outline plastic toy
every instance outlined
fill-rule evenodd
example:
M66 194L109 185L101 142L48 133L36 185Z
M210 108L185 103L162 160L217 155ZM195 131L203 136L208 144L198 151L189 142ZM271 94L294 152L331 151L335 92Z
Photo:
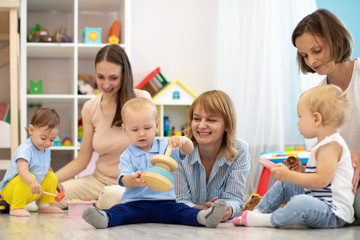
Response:
M43 191L44 194L48 195L53 196L55 197L55 201L58 202L60 202L65 196L66 195L62 192L58 193L59 194L54 194L47 192Z
M6 102L0 102L0 121L4 121L8 123L10 123L10 104Z
M110 44L119 44L120 40L119 30L119 26L120 22L116 20L117 21L114 21L112 26L109 31L108 42Z
M62 142L62 145L65 146L72 146L72 145L71 141L69 137L65 137Z
M32 94L43 94L43 82L44 81L40 80L37 82L36 82L32 80L30 80L30 84L29 93Z
M275 163L268 160L264 158L260 158L259 163L265 167L269 169L276 167L277 167L277 163L276 165Z
M144 78L144 80L138 84L135 88L138 89L146 90L147 91L153 96L158 92L169 83L161 73L160 71L160 67L158 67Z
M178 165L176 161L170 157L172 151L172 147L168 145L167 151L166 149L165 155L155 155L151 158L151 162L154 167L149 168L144 171L141 177L142 180L144 180L149 188L162 192L166 192L171 190L174 179L170 172L176 171Z
M263 158L268 160L274 163L284 163L290 156L295 157L295 161L298 156L303 165L307 163L310 152L304 150L304 147L296 147L295 150L291 147L285 149L285 151L279 152L265 152L261 153L259 163L262 158ZM261 196L263 196L266 192L268 188L269 181L271 173L269 169L265 167L264 167L260 176L257 189L257 193Z
M9 213L10 209L9 204L3 199L1 195L1 190L0 193L0 212L3 213Z
M53 39L49 34L47 30L42 27L41 26L40 24L36 24L33 28L31 28L29 32L27 38L29 43L30 42L52 42L53 40Z
M83 31L82 32L83 42L86 43L91 43L100 44L101 42L101 38L102 30L101 28L97 28L85 27Z
M60 136L57 136L54 141L53 147L54 146L61 146L61 141Z
M84 94L89 95L93 94L94 88L88 83L82 80L78 80L78 94Z
M66 204L68 204L68 215L64 216L66 218L78 219L81 218L81 217L83 210L92 205L95 203L97 203L100 201L88 200L83 200L77 199L79 200L71 201L65 201Z

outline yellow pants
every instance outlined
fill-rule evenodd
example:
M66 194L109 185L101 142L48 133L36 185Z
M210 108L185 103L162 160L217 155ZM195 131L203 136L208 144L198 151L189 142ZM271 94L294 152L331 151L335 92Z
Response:
M39 194L32 194L29 185L22 180L19 175L15 176L10 182L6 184L5 188L2 191L2 196L5 201L9 204L11 208L16 209L21 209L19 208L25 209L27 204L31 202L39 199L39 204L46 203L52 203L56 202L53 196L42 194L42 198L39 198ZM56 194L57 181L57 177L54 173L49 171L45 176L44 180L41 183L42 190L51 193Z

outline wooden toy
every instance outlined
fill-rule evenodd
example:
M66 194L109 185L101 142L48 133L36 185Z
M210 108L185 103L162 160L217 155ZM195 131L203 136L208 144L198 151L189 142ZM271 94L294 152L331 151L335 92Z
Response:
M156 93L157 93L165 86L169 83L168 82L162 74L161 75L160 67L158 67L146 76L144 80L143 80L134 88L148 91L153 97Z
M58 202L60 202L65 196L66 195L62 192L58 193L59 194L54 194L47 192L43 191L44 194L48 195L53 196L55 197L55 201Z
M293 167L296 166L297 162L297 160L295 156L289 156L288 158L287 156L286 162L287 166Z
M64 216L66 218L78 219L81 218L81 217L83 210L92 205L95 203L99 203L99 201L89 200L80 200L80 199L77 201L65 201L66 204L68 204L68 215Z
M171 190L174 179L170 172L176 171L178 165L176 161L170 157L172 150L172 146L168 146L165 155L155 155L151 158L151 162L154 167L152 167L144 171L141 177L142 180L144 180L149 188L162 192L166 192Z

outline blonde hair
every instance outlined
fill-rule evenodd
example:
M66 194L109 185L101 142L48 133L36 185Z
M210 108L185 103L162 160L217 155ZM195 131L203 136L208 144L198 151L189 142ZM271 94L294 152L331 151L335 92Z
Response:
M300 97L305 97L305 101L306 105L312 113L319 112L322 116L322 123L324 126L328 125L332 125L338 128L343 125L346 121L348 117L348 111L351 104L347 97L346 93L342 92L340 88L334 85L323 85L316 87L312 88L304 92Z
M238 153L235 147L236 145L236 112L232 101L230 97L225 93L219 90L211 90L203 93L195 99L190 108L188 114L188 125L184 132L192 141L196 146L196 140L193 134L191 124L193 120L193 115L195 107L199 105L203 108L206 113L220 114L224 120L227 131L225 131L222 142L220 150L217 157L224 155L227 161L231 161L235 158Z
M152 111L154 116L154 118L156 121L158 117L156 105L150 100L145 98L139 97L138 98L134 98L129 100L124 104L122 108L121 113L123 120L124 125L126 121L126 116L129 110L138 111L145 110Z
M48 129L60 128L60 118L58 114L55 109L49 108L38 108L33 115L30 124L33 125L35 127L40 127L38 128L44 127L48 127ZM29 132L29 129L27 128L24 129L28 132Z

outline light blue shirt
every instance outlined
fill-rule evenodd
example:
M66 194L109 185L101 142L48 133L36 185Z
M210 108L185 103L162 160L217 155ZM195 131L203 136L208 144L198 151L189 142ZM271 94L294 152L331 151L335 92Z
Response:
M225 200L228 204L232 206L233 212L232 217L240 215L243 204L244 192L246 180L250 167L250 157L248 149L248 144L241 140L236 140L236 148L239 152L232 162L227 162L224 156L219 157L215 162L212 169L207 184L206 181L206 172L199 155L198 146L196 146L192 153L187 156L185 160L180 163L179 166L174 175L174 182L177 202L184 203L191 207L198 205L203 205L214 197Z
M121 154L119 167L120 171L119 179L119 183L122 187L123 185L120 180L121 176L129 175L135 172L139 171L143 171L148 168L152 167L151 160L152 156L158 154L164 154L166 151L168 145L168 141L164 139L155 139L149 152L145 152L138 147L132 144ZM168 192L160 192L152 189L145 186L145 187L126 188L125 192L122 197L122 203L149 200L175 200L175 196L174 187ZM180 156L179 149L178 147L172 149L171 157L178 162L185 158L185 156Z
M39 184L43 181L45 176L49 170L51 159L51 154L50 149L47 149L43 152L38 151L31 141L31 136L23 143L18 147L13 157L12 158L10 166L7 170L3 179L0 183L0 190L3 190L7 183L11 180L18 175L17 164L17 159L23 159L28 161L29 167L29 172L34 174L36 179Z

